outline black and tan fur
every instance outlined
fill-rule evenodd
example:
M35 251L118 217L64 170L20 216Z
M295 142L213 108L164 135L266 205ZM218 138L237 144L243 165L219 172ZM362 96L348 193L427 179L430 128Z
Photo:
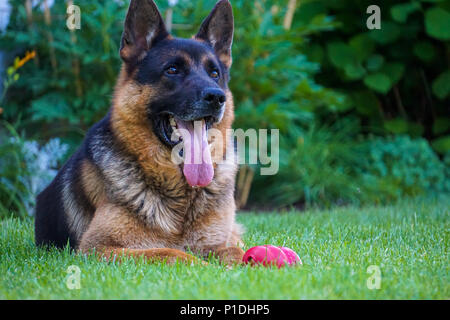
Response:
M191 39L178 39L168 35L158 9L152 0L132 0L126 18L120 53L123 64L116 86L112 106L107 115L90 129L82 145L61 169L52 183L38 196L35 225L35 237L37 245L51 245L62 247L69 243L71 247L87 253L93 249L107 256L124 254L155 259L194 261L194 257L185 252L190 250L204 256L213 253L227 263L240 262L244 252L239 248L241 228L235 221L234 185L236 170L235 163L214 163L214 178L208 186L194 189L187 184L180 167L171 161L171 146L160 132L158 112L166 107L175 113L194 118L206 112L192 103L201 87L213 87L224 92L226 98L221 115L216 118L212 126L222 131L225 136L233 121L233 101L228 86L233 28L233 16L229 0L220 0L202 25L198 34ZM178 78L170 78L159 69L171 58L182 64L185 73ZM208 68L213 65L219 72L219 79L208 78ZM231 148L229 138L223 148Z

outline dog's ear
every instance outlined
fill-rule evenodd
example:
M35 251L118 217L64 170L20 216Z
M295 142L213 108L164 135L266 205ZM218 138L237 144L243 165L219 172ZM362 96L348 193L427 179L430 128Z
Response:
M220 60L229 68L231 65L232 60L231 53L231 48L233 39L234 25L234 21L232 9L230 2L227 0L219 0L210 14L203 22L195 38L208 42L214 49Z
M167 37L168 35L164 22L158 9L153 0L131 0L124 26L124 30L122 35L120 51L120 55L124 62L138 61L145 57L145 54L152 46L156 42Z

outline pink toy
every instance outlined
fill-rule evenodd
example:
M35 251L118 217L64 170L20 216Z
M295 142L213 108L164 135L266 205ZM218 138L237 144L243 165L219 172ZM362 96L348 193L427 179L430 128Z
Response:
M288 248L284 247L278 247L271 245L265 245L261 246L256 246L251 248L244 254L243 258L243 262L247 264L256 265L262 264L264 266L276 265L279 268L287 264L288 265L302 264L302 263L298 255L292 250Z
M300 258L297 254L296 252L289 248L285 247L279 247L285 254L287 257L289 266L290 265L298 264L301 265L302 263L302 262Z

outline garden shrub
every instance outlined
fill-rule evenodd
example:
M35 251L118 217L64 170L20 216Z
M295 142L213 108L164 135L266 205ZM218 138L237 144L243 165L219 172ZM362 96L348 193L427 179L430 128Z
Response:
M236 22L230 87L234 94L236 110L235 128L280 129L280 172L274 176L259 176L257 169L249 200L259 204L280 206L325 204L392 200L404 195L414 195L430 190L449 190L450 140L448 135L450 120L448 116L449 73L441 67L449 51L448 1L386 1L382 3L382 30L368 30L365 24L367 7L373 3L368 0L348 1L309 0L299 1L290 28L283 27L289 1L263 0L232 0ZM61 139L55 151L62 156L64 146L69 146L66 156L71 154L82 140L88 128L103 117L109 108L114 85L121 64L118 51L128 1L79 0L75 3L82 8L81 30L70 32L66 26L66 1L56 1L51 9L51 25L46 24L43 11L36 6L33 10L33 21L30 25L22 1L10 1L13 11L6 32L0 35L0 50L20 54L30 51L37 53L35 60L26 64L1 103L1 118L15 124L21 118L17 131L26 133L20 141L37 141L42 145L54 138ZM41 163L38 154L47 154L50 150L40 148L33 143L27 146L34 151L34 161L27 161L17 141L13 143L4 129L0 138L2 150L15 150L3 158L1 203L8 210L27 211L31 204L28 193L35 193L26 170L37 170L31 163ZM197 32L202 20L217 0L179 0L173 10L174 36L188 37ZM425 140L405 136L428 138L441 156L448 154L441 163ZM163 14L169 6L168 1L156 1ZM43 170L53 173L54 163L48 163ZM362 144L373 133L381 137ZM387 134L403 135L398 138L382 138ZM439 174L446 170L445 178L439 178ZM7 186L14 187L9 195Z
M37 141L28 141L19 136L15 130L11 125L4 123L3 128L0 129L0 217L12 215L23 217L34 214L35 201L36 197L51 181L55 177L57 170L65 156L68 149L67 145L61 143L57 137L50 140L41 147Z
M383 200L383 197L395 199L405 196L415 196L420 194L429 193L450 192L450 182L448 156L443 164L430 146L427 141L421 138L412 139L411 137L404 135L398 135L396 136L381 138L374 138L368 141L365 146L367 153L365 157L361 159L361 166L359 166L359 172L366 184L372 191L374 195L379 191L379 200Z
M364 156L363 150L352 138L357 132L357 127L354 123L341 121L332 125L318 127L314 125L305 130L298 128L296 139L281 139L280 158L280 170L278 174L272 177L265 177L257 176L253 187L258 191L253 193L253 201L261 203L269 203L274 206L281 207L290 205L309 206L313 205L328 206L334 204L361 203L365 197L364 190L353 168L358 164L358 159Z
M334 88L347 96L346 112L354 114L362 120L364 132L378 134L407 134L413 137L423 136L432 141L436 151L443 155L450 150L450 118L448 113L450 93L450 72L448 68L448 54L450 47L450 1L408 0L387 0L376 3L370 0L303 0L293 25L306 26L316 19L325 16L332 16L337 26L329 32L318 34L308 38L308 44L303 50L311 61L320 63L322 70L316 81L328 88ZM381 13L381 29L369 30L366 25L367 18L371 15L365 12L370 5L378 5Z

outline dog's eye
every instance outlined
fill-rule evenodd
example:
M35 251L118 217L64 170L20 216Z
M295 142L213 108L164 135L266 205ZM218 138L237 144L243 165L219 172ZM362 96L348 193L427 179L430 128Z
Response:
M211 78L215 79L219 78L219 72L217 70L213 70L210 74Z
M166 69L166 73L172 75L178 74L179 72L178 68L176 66L172 65L170 66Z

